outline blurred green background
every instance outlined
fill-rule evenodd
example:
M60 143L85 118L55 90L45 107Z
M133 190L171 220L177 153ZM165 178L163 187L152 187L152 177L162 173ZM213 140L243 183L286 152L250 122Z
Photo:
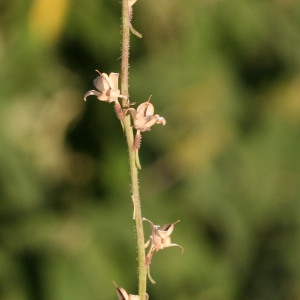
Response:
M133 26L145 37L141 40L132 35L130 78L131 101L141 103L151 95L157 112L166 118L167 126L157 126L144 134L140 154L142 169L140 182L144 216L161 225L179 220L171 238L186 249L183 255L176 246L156 253L152 261L151 274L158 284L149 286L150 299L250 300L300 300L300 3L296 0L140 0L134 6ZM117 299L112 279L132 294L137 294L137 271L135 237L130 195L128 162L125 139L111 104L103 103L91 96L85 104L83 94L92 88L96 69L107 73L120 71L120 27L121 3L115 0L28 0L18 1L0 0L0 300L71 300ZM150 226L145 223L146 236L150 235Z

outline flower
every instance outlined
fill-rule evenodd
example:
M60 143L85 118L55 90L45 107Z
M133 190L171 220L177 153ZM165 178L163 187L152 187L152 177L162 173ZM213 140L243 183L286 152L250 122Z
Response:
M154 113L154 108L153 104L150 103L150 97L149 100L139 105L137 109L131 108L128 109L130 112L133 119L134 125L134 127L138 130L142 132L146 131L150 131L150 128L155 124L161 124L165 125L166 124L166 120L162 117L161 117L157 114L153 115Z
M151 242L150 248L148 253L146 256L146 264L148 268L150 267L150 265L154 251L156 251L156 252L165 248L170 247L176 246L181 248L183 254L184 249L183 247L177 244L172 243L170 235L171 235L174 229L174 225L179 222L181 222L179 220L171 224L166 224L162 226L158 225L154 225L151 221L145 218L142 219L148 222L149 222L152 230L149 240L145 243L145 248L147 248ZM152 283L156 283L155 282L150 275L149 269L148 270L148 274L149 278Z
M100 75L95 78L93 82L95 86L98 90L91 90L87 92L84 96L84 100L86 101L86 98L91 95L96 95L99 100L104 101L111 103L111 102L118 101L118 97L120 97L120 91L118 88L118 81L119 73L110 73L109 76L105 73L101 73L100 71L96 70L96 72Z
M119 73L110 73L109 76L105 73L101 73L100 71L96 70L96 72L100 75L95 78L93 82L95 86L98 90L91 90L86 93L85 92L84 98L85 102L88 96L93 95L97 96L98 99L109 103L114 102L115 109L116 113L122 124L123 119L124 121L124 116L121 105L118 101L118 98L126 98L126 97L120 94L120 90L118 88L118 81Z
M134 143L133 146L134 149L138 150L140 146L141 136L141 132L148 131L150 131L152 126L156 124L160 124L164 125L166 124L166 120L164 118L157 114L154 115L154 108L153 104L150 103L150 101L151 95L147 102L145 102L139 105L136 110L134 108L130 108L125 112L129 111L131 115L133 120L134 128L137 130Z

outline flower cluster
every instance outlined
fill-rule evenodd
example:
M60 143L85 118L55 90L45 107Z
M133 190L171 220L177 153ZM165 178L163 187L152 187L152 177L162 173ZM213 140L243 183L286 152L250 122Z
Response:
M150 103L150 98L145 102L139 105L137 109L131 108L127 108L123 110L120 103L119 104L118 98L127 98L120 94L120 90L118 88L118 81L119 73L110 73L108 76L106 73L102 73L97 70L96 71L100 75L96 77L93 82L97 90L91 90L87 92L84 96L85 102L87 97L92 95L97 97L101 101L107 102L109 103L114 102L115 108L117 115L122 123L126 115L129 111L133 121L133 126L136 130L136 133L133 145L133 149L137 151L140 147L141 137L141 132L150 131L152 126L155 124L159 124L166 125L166 120L158 114L154 114L154 107L152 103Z
M98 75L93 82L97 90L91 90L85 93L84 98L85 102L88 96L96 96L98 100L110 103L114 103L115 110L122 125L124 121L131 117L132 121L132 126L136 131L132 147L136 154L136 164L139 169L138 151L140 147L141 139L141 132L150 131L152 126L156 124L166 125L166 119L154 113L154 107L152 103L150 103L151 95L148 100L138 105L136 109L132 107L132 103L130 103L128 97L121 95L121 92L118 87L118 83L119 73L114 73L106 74L96 70ZM145 244L145 248L149 248L145 263L148 270L148 276L151 282L155 283L150 274L150 266L153 254L156 252L165 248L176 246L181 248L182 252L184 251L183 247L177 244L171 242L171 235L174 229L174 225L180 221L169 224L166 224L162 226L153 224L150 220L143 218L143 220L149 222L152 231L149 239ZM117 293L119 300L141 300L139 296L137 295L128 294L125 289L118 286L115 284ZM125 99L122 106L119 101L119 97ZM130 7L134 4L136 0L129 0ZM142 300L146 300L149 298L147 294L145 299ZM134 219L135 217L135 207L134 209ZM132 198L134 200L133 195Z

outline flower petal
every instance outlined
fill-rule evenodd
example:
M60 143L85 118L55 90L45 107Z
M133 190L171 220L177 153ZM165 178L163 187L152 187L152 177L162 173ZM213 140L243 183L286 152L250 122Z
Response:
M110 88L114 90L118 90L118 81L119 73L113 73L113 72L109 74L109 78Z
M110 100L107 102L112 102L117 101L120 94L120 90L116 89L109 89L106 94L108 96L108 100Z
M157 114L153 116L156 118L156 124L160 124L165 125L166 123L166 122L165 118L160 116Z
M137 112L143 115L144 116L152 116L154 112L154 108L153 104L149 102L149 100L139 105L137 109Z
M107 74L105 73L101 73L99 72L100 75L95 78L93 82L95 87L100 91L104 92L108 90L110 87L109 79Z
M94 95L98 97L98 96L103 93L100 92L95 90L91 90L87 92L84 94L84 99L86 102L86 98L91 95Z

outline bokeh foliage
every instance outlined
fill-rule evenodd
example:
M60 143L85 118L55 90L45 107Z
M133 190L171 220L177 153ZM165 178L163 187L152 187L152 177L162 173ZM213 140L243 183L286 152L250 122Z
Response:
M140 154L143 168L140 181L144 216L161 225L181 219L174 232L173 241L184 246L185 252L181 256L178 248L171 248L155 254L150 271L158 284L149 286L150 299L253 300L300 299L300 7L298 0L195 0L159 1L139 0L135 6L133 26L144 35L143 40L132 37L130 77L131 102L143 102L151 95L157 112L167 119L167 125L154 127L151 132L144 134ZM112 279L132 294L137 292L135 238L133 228L126 146L122 130L111 105L90 98L84 104L82 95L91 88L96 69L109 73L120 69L120 1L89 0L15 1L1 0L0 8L0 298L6 300L39 300L116 299ZM146 235L150 234L149 225L145 224Z

